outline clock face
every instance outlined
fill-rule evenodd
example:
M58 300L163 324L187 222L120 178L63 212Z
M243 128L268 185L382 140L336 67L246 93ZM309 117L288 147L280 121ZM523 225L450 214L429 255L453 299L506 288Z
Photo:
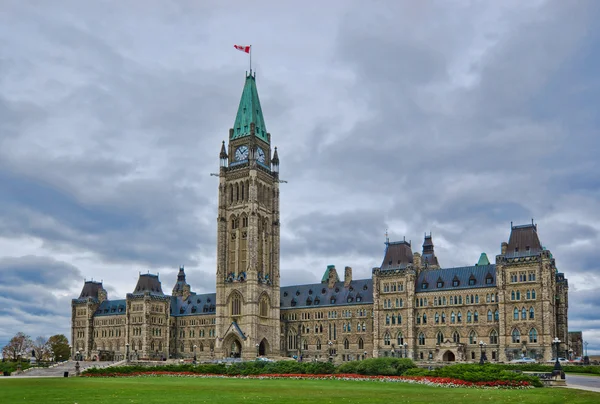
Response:
M235 153L235 157L236 161L240 161L247 160L248 158L248 147L244 145L245 146L242 146L238 147Z
M259 147L257 147L257 160L262 163L265 163L265 154L263 150Z

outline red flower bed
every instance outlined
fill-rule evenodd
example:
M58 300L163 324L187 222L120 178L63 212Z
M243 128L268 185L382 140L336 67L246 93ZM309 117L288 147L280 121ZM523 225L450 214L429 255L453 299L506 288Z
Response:
M84 373L83 377L158 377L162 376L181 377L214 378L269 379L293 379L316 380L343 380L366 381L395 382L399 382L421 384L443 387L491 388L516 389L532 388L529 382L521 381L501 381L471 382L458 379L443 377L417 376L370 376L354 374L267 374L258 375L236 376L209 374L201 374L190 372L150 371L145 372L122 373L117 372L100 374Z

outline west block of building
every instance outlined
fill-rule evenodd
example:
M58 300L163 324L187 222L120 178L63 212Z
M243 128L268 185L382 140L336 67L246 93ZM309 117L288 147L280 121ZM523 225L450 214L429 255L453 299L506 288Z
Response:
M303 360L331 360L337 362L384 356L408 357L425 361L478 361L485 347L487 359L494 361L507 361L524 355L545 361L554 356L551 342L557 336L562 342L560 352L567 351L568 281L558 270L551 252L541 244L536 224L512 225L507 242L503 242L493 262L483 253L475 265L455 268L443 267L435 253L431 234L425 236L421 251L414 251L410 242L386 240L381 266L372 269L371 279L353 279L352 268L328 265L320 283L280 287L280 218L279 157L266 126L259 100L255 75L249 74L246 78L234 125L221 148L218 194L216 293L196 294L187 282L184 267L180 268L170 295L164 292L158 274L140 274L137 285L124 299L110 300L101 282L86 281L79 297L72 300L72 352L85 359L124 358L127 354L138 359L193 358L208 360L229 357L254 358L258 355L272 357L297 357Z

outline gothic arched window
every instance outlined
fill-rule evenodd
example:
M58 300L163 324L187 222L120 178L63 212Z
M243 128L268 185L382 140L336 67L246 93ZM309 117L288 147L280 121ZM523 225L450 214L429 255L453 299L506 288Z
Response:
M237 292L233 292L231 296L231 300L230 304L231 308L230 311L232 316L237 316L241 315L242 301L242 299L241 295Z
M532 328L529 333L529 342L532 343L537 343L538 334L536 329L534 328Z

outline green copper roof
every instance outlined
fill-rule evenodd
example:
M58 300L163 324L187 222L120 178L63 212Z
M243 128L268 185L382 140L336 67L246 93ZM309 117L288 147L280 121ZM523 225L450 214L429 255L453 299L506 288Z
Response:
M230 140L241 138L250 135L250 124L255 123L255 136L268 143L267 131L257 91L255 76L251 74L246 76L245 84L243 90L238 110L233 128L233 134Z
M328 265L326 270L322 278L321 283L327 283L329 279L330 268L331 269L335 267L334 265ZM336 277L335 282L339 282L340 280L336 271Z
M490 262L488 258L486 253L481 253L478 263L477 262L476 266L485 266L490 265Z

